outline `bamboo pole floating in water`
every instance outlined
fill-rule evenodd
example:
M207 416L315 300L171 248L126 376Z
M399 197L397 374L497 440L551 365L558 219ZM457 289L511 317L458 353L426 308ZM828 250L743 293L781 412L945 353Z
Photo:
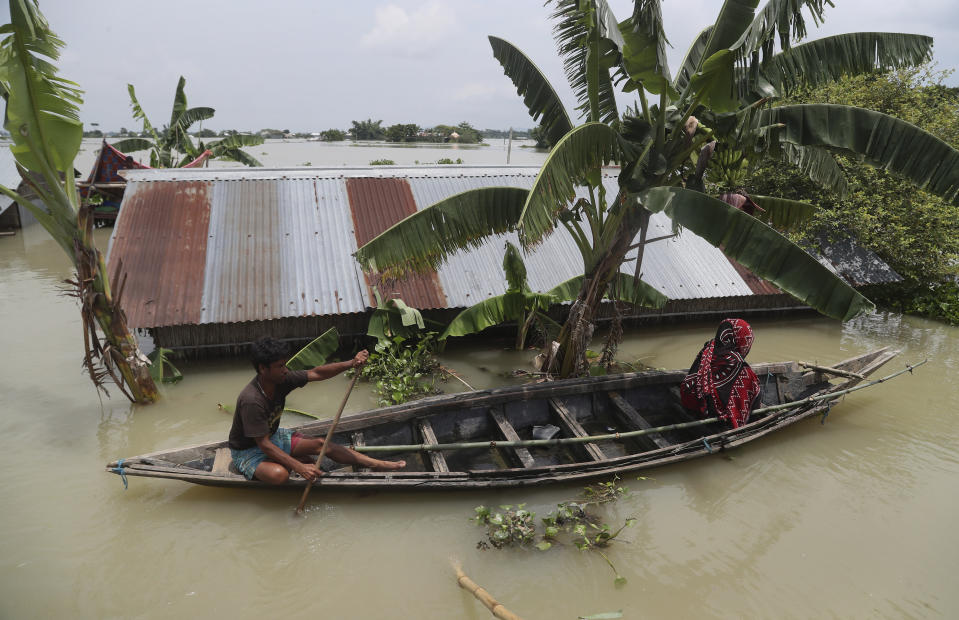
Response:
M712 417L696 421L674 424L627 432L600 435L539 440L458 442L460 443L436 444L380 445L351 446L353 450L364 453L428 451L438 451L491 448L546 447L623 439L705 425L718 422L720 418ZM801 400L755 409L751 415L761 414L779 410L792 408L824 400L833 400L840 396L885 382L925 364L929 360L923 360L900 371L879 379L875 380L847 389L809 397Z
M474 582L467 576L464 573L458 563L454 562L453 568L457 578L457 582L459 586L467 590L478 600L497 618L504 620L521 620L521 618L507 609L500 603L486 590Z
M317 469L319 469L331 440L332 436L355 384L360 374L356 373L351 380L347 391L329 429L325 438L324 443L317 458L316 465ZM313 483L308 480L296 510L296 514L302 514L304 506Z

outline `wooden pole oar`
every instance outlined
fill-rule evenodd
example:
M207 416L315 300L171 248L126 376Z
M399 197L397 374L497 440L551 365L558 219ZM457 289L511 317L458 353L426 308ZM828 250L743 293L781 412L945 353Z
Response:
M348 389L344 397L329 429L326 436L322 447L317 459L316 464L317 469L319 469L328 447L335 429L360 373L356 373L350 382ZM308 481L296 510L296 514L302 514L309 492L314 483Z

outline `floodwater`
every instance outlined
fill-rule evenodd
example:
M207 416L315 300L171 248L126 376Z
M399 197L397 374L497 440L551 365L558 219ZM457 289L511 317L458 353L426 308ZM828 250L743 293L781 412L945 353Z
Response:
M399 144L380 142L322 142L293 139L286 140L274 139L266 140L264 144L243 149L266 166L275 167L322 166L365 166L376 160L392 160L399 166L434 165L440 159L462 160L462 165L487 166L512 165L539 166L546 160L547 152L532 148L535 142L527 140L513 140L511 144L506 140L489 138L485 145L467 144L442 144L420 143ZM85 178L92 166L101 143L100 139L85 139L75 162L75 167ZM149 165L149 152L130 153L138 161ZM234 162L214 160L208 164L212 167L231 166L240 166Z
M578 484L529 490L444 493L360 493L314 489L305 518L292 515L301 493L295 490L258 491L206 488L175 481L131 478L126 491L120 478L104 471L104 464L115 458L226 438L231 420L215 405L232 402L253 371L243 358L181 365L186 379L164 389L164 400L154 406L132 407L116 392L101 401L80 368L82 338L76 301L60 294L59 282L70 275L67 259L37 226L0 239L0 470L4 472L0 518L0 618L491 618L452 578L451 558L512 611L527 619L566 619L622 609L624 618L938 618L959 616L959 546L955 526L959 505L959 428L954 411L959 400L959 328L887 313L846 323L815 317L752 321L757 335L751 361L798 359L829 364L884 344L903 351L879 373L893 373L907 363L931 360L913 374L848 396L825 420L811 419L732 452L623 478L631 493L600 512L614 527L630 516L637 520L607 552L627 584L615 587L611 569L599 555L567 546L547 550L477 550L484 532L469 520L475 506L525 503L540 516L581 492ZM686 367L715 326L697 323L630 330L619 358L667 368ZM499 372L526 365L534 353L504 351L491 341L450 347L442 359L477 389L505 382ZM341 376L292 393L289 406L331 415L348 382ZM360 385L346 406L349 413L372 407L375 399ZM463 387L453 381L443 386L449 392Z

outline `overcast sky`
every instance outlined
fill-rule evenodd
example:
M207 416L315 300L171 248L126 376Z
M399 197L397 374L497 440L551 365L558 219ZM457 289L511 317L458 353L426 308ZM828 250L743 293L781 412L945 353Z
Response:
M62 76L80 84L86 95L80 116L86 125L97 122L103 130L140 127L132 118L125 84L133 83L150 120L159 127L168 122L177 78L184 75L189 105L215 107L216 117L204 125L212 129L255 130L268 127L296 131L348 128L353 119L383 119L384 125L411 122L424 126L468 121L478 128L528 127L533 125L511 83L492 56L486 36L491 34L510 40L536 62L571 108L574 104L553 45L549 11L540 0L355 0L351 2L216 0L40 0L40 6L54 30L67 44L59 64ZM825 26L811 32L811 37L854 31L896 31L928 34L935 38L935 59L941 68L959 67L959 9L955 0L833 0L837 7L827 10ZM664 21L671 44L670 63L675 70L694 35L714 19L722 0L664 0ZM618 19L628 17L632 3L624 0L610 0ZM3 3L3 22L9 22L7 3ZM953 75L948 82L957 85L959 76Z

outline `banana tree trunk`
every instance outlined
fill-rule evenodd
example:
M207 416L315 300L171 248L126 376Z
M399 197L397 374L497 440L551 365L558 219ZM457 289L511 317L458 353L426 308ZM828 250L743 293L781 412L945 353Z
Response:
M624 220L620 234L614 240L609 249L594 269L586 274L579 294L559 335L560 346L556 357L559 361L559 373L561 378L586 375L589 369L586 354L590 338L593 332L596 313L612 279L619 270L636 234L641 232L643 239L649 222L648 212L644 209L639 209L635 215Z
M115 296L106 275L107 271L104 257L92 243L93 216L89 207L81 207L78 217L78 237L75 243L75 260L77 271L77 293L81 303L81 311L84 327L85 353L85 363L95 383L99 388L103 373L94 369L94 362L98 357L104 368L120 389L131 401L141 404L149 404L159 399L159 392L149 370L149 361L140 351L137 340L130 330L120 304L123 286L122 280ZM97 326L106 340L105 346L100 342Z

